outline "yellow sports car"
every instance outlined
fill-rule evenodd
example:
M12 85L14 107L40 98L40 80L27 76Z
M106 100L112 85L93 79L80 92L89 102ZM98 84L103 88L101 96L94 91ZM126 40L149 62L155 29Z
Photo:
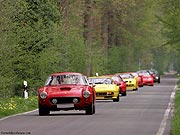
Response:
M126 89L129 90L138 90L138 82L136 78L130 73L119 73L119 74L123 79L124 82L126 82Z
M99 99L106 99L113 100L113 102L119 102L119 86L116 84L114 82L111 77L99 76L95 77L89 77L88 79L90 84L91 84L95 85L96 97L97 101Z

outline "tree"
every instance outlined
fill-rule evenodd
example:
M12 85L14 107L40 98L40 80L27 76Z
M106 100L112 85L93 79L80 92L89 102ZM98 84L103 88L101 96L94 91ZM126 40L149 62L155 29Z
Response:
M8 0L2 2L4 6L1 11L2 17L2 32L5 31L7 32L5 33L8 38L4 39L4 44L10 45L10 53L6 54L10 56L9 61L10 65L14 65L10 67L12 68L7 68L11 71L7 75L13 75L13 80L16 80L11 84L6 85L12 85L12 93L16 93L21 89L14 89L16 85L18 85L25 80L33 84L39 76L40 71L38 62L39 55L42 50L48 46L52 45L52 38L51 34L54 26L53 24L57 22L59 18L57 9L56 11L53 3L45 0L35 1L37 0L26 0L28 1L21 0L17 0L13 3ZM2 70L7 70L5 66ZM0 58L4 59L3 57ZM8 62L3 62L6 63Z

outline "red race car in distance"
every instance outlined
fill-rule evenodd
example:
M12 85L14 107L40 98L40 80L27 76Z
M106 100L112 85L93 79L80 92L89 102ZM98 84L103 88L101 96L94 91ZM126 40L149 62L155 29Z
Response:
M95 109L96 95L95 89L91 86L89 84L86 76L82 75L81 73L69 72L62 72L58 73L50 74L44 86L39 89L38 94L39 115L49 115L50 111L71 110L85 110L86 115L91 115L95 113Z
M121 97L122 96L126 96L127 95L126 90L126 84L123 80L119 75L112 75L112 79L114 80L116 84L119 84L120 90Z
M131 72L132 75L135 76L138 82L138 86L141 87L143 87L143 77L136 72Z
M136 72L141 76L142 76L143 80L143 85L155 86L154 85L154 77L146 70L141 70Z

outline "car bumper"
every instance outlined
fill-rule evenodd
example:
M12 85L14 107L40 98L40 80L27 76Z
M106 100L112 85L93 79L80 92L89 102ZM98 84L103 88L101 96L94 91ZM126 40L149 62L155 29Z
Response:
M150 81L151 82L147 81L142 83L144 84L142 85L149 85L153 86L154 84L154 82Z
M99 92L96 91L96 97L97 101L99 99L116 99L118 97L119 93L118 91L113 91L115 92L111 91Z
M48 108L48 109L53 111L54 109L54 111L59 110L71 110L75 109L84 110L91 102L92 104L92 98L84 99L86 98L75 97L50 97L52 98L47 98L43 100L41 99L39 99L39 103L40 105L45 107ZM74 98L78 99L78 101L79 102L75 103L73 101ZM53 103L52 101L53 99L57 99L57 103Z
M126 90L133 90L137 89L137 85L135 84L126 84Z

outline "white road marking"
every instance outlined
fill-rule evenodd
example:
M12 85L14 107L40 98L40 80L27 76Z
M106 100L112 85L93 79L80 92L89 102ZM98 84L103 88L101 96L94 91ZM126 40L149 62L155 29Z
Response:
M156 85L155 87L163 87L168 88L166 87L171 87L173 86L166 85L160 86Z
M160 127L157 133L155 134L158 135L163 135L164 132L166 127L167 121L168 118L171 112L173 112L174 101L175 95L177 89L177 85L176 85L173 90L171 94L169 103L167 108L164 114L163 120L161 122Z
M22 113L12 115L5 117L1 118L0 121L2 121L9 118L21 115L26 114L37 111L39 109L36 109L34 110Z

